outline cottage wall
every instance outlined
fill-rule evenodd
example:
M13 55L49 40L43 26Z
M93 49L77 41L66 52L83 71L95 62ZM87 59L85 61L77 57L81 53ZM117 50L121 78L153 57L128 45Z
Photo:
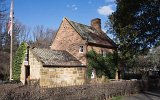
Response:
M29 50L29 64L27 65L24 64L24 61L21 67L21 71L20 80L23 84L25 84L26 78L26 70L25 66L29 66L30 68L30 74L29 78L30 82L34 84L34 83L39 81L40 77L40 68L42 68L42 63L36 59L37 58L33 55L32 51Z
M77 33L66 19L63 19L63 21L59 29L53 42L51 46L51 49L58 50L65 50L67 51L75 57L85 65L86 65L86 47L85 42L78 33ZM84 52L83 53L79 53L79 50L80 46L83 46L84 50Z
M25 69L24 62L22 62L21 69L20 80L24 85L25 83Z
M34 56L32 52L29 52L29 58L30 72L30 80L39 80L40 78L40 69L41 69L43 65L42 64L40 60L39 62L35 56Z
M85 72L86 68L82 67L43 67L41 70L41 75L40 86L59 86L68 85L68 86L72 85L76 85L83 84L85 81Z
M101 54L101 52L102 50L106 52L107 53L113 53L113 49L105 48L93 46L87 46L87 50L88 52L92 50L100 54Z

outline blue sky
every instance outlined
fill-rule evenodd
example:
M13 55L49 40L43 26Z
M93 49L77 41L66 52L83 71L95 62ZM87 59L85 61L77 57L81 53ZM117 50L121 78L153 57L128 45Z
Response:
M82 23L88 25L90 25L90 20L94 18L100 18L102 21L102 27L104 30L104 24L107 19L107 16L112 13L115 9L115 5L114 0L14 0L14 13L15 19L17 19L24 24L32 28L37 25L42 25L49 28L56 29L58 28L64 16L71 20ZM8 0L7 3L8 6L10 6L10 0Z

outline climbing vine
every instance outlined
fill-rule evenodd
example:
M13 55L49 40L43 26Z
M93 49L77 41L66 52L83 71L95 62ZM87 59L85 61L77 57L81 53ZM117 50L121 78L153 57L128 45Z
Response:
M116 53L112 53L114 54L110 53L106 54L105 58L104 56L103 58L102 54L98 54L94 51L89 51L87 54L88 62L88 66L87 73L88 77L91 77L92 70L95 69L96 71L97 78L98 77L102 77L102 75L103 75L109 78L115 78L115 75L117 67L117 57Z
M13 59L13 70L12 68L13 72L13 78L12 76L13 80L19 81L20 79L21 70L21 66L25 57L25 55L27 48L27 44L24 42L23 41L16 52L15 57Z

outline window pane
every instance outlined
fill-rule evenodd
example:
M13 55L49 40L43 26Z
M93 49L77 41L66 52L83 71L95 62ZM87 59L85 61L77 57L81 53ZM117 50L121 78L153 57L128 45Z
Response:
M83 52L83 46L80 46L79 51L79 52Z

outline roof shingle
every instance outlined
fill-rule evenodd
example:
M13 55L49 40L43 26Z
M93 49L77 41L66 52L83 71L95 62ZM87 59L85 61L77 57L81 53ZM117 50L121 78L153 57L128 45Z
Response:
M69 66L67 67L72 66L82 66L82 63L79 61L69 53L66 51L56 50L37 48L33 48L32 51L35 56L39 58L38 59L44 64L42 65L58 66Z
M72 26L80 35L84 40L87 40L87 42L96 44L105 45L111 47L116 47L116 45L113 40L112 40L102 31L100 32L96 30L96 29L91 26L89 26L82 24L72 21L71 21L67 19Z

